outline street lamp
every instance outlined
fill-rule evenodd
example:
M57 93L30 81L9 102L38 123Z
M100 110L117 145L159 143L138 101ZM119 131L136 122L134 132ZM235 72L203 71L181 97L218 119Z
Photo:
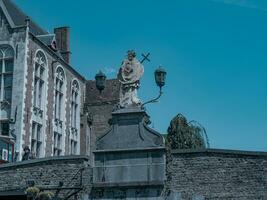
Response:
M155 70L154 75L155 77L155 81L158 87L159 85L160 89L165 85L166 74L167 74L165 70L160 66L159 68Z
M101 93L104 89L106 85L106 76L100 69L99 73L98 73L95 75L96 87L100 92Z
M159 66L159 68L155 70L154 74L155 80L155 81L157 85L160 89L159 91L159 95L157 97L142 104L141 107L143 110L144 106L145 105L151 103L156 103L161 96L162 96L163 92L162 93L162 88L165 84L166 77L167 73L162 67L163 66Z

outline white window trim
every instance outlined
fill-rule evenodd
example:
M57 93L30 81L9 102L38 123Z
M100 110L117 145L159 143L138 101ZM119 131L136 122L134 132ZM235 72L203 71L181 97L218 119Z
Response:
M59 64L56 68L54 76L54 101L55 103L53 105L53 121L54 119L53 128L53 137L52 142L53 140L52 147L52 156L57 156L53 154L55 153L54 152L55 143L54 139L55 131L57 134L61 134L61 155L65 155L65 147L66 129L66 97L67 83L66 74L64 68L60 65ZM55 117L56 101L57 101L56 96L56 88L57 72L59 68L63 71L64 75L63 85L63 89L62 93L63 93L61 109L60 118Z
M75 155L80 154L80 117L81 99L81 87L80 83L78 79L74 78L71 82L70 100L70 119L69 126L70 128L69 133L70 131L69 138L69 154L72 154L71 141L73 140L77 142L77 147ZM78 86L78 92L77 101L78 99L77 105L78 103L77 108L76 113L77 111L76 120L76 127L73 127L72 124L72 104L72 96L73 86L74 82L77 82Z
M32 132L32 128L33 122L39 123L41 126L42 124L41 137L42 144L41 149L40 158L45 157L46 141L47 136L46 133L47 124L46 123L48 119L48 117L46 113L47 107L48 83L48 76L49 72L48 61L46 54L42 49L37 49L34 56L33 68L33 72L32 89L33 87L32 94L32 112L31 123L30 136L30 140L28 141L31 141ZM36 116L34 113L35 106L34 105L34 93L35 73L35 60L38 52L40 52L44 55L46 63L45 67L44 65L45 70L44 72L44 76L43 81L44 79L43 94L43 98L42 96L43 101L42 106L40 109L42 113L42 116Z

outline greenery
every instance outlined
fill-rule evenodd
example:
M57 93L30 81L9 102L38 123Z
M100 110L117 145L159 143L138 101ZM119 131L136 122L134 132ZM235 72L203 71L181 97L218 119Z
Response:
M40 189L38 187L34 186L35 187L30 187L26 189L27 196L34 200L51 200L54 196L55 195L51 192L47 191L40 191Z
M26 189L26 191L27 195L32 197L36 197L40 191L39 188L38 188L34 186L35 187L30 187Z
M168 134L166 138L166 142L167 148L174 149L200 149L207 148L209 145L208 139L204 127L197 122L196 121L192 121L188 122L186 118L181 114L179 114L171 120L170 125L168 129Z
M166 144L167 153L166 154L166 171L167 181L170 182L172 181L171 171L173 170L172 167L172 159L173 159L172 155L171 150L178 149L202 149L207 148L209 147L209 143L206 132L205 128L202 125L195 121L192 121L188 122L186 118L181 114L178 114L171 120L170 125L168 129L168 134L162 136L165 138ZM169 184L165 184L162 196L165 200L170 193L170 189L168 185Z
M54 196L54 194L53 193L48 191L43 191L45 192L40 192L38 195L38 200L51 200Z

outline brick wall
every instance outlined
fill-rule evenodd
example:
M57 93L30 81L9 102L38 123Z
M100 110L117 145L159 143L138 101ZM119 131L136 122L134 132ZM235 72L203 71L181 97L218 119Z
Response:
M172 151L172 160L168 165L169 178L166 182L165 189L170 190L171 194L167 199L172 200L252 200L263 200L267 199L267 153L209 149L201 151ZM88 200L92 187L92 170L88 163L88 157L82 156L66 156L60 157L45 158L15 163L0 165L0 198L3 191L24 191L27 187L26 180L34 180L37 186L43 188L54 187L58 185L60 180L64 183L63 187L70 186L77 186L80 182L80 176L73 177L80 169L84 168L83 175L83 190L78 194ZM105 188L112 193L117 189ZM146 186L141 188L145 190L149 190ZM130 187L133 189L138 189L138 187ZM64 192L59 193L64 195ZM69 185L66 183L72 183Z
M106 88L100 93L97 89L95 85L95 81L87 81L86 84L86 89L85 104L84 106L88 113L89 112L92 117L92 123L90 127L91 131L91 135L90 140L91 148L90 146L91 151L95 149L95 144L98 138L102 136L108 131L110 127L109 123L108 123L111 118L111 114L114 109L114 107L118 104L119 100L119 81L116 79L110 79L106 81ZM81 150L85 149L81 146Z
M91 170L88 164L88 158L84 156L66 156L62 157L58 157L38 159L15 163L0 165L0 200L1 198L1 192L6 191L24 191L27 187L27 180L34 180L36 186L40 188L49 188L53 187L58 186L60 181L64 183L63 187L69 187L76 186L76 187L80 185L80 170L84 169L82 174L82 189L81 194L86 193L86 194L90 193L91 187ZM60 195L64 194L70 190L61 190ZM76 176L74 175L79 174Z
M168 165L169 179L166 184L167 188L174 192L180 193L182 195L182 199L192 199L192 197L202 197L206 199L217 199L228 200L232 199L253 200L258 199L260 200L267 199L267 153L252 152L221 150L214 150L210 149L205 151L172 151L172 160Z
M44 156L48 157L53 155L53 135L54 113L54 108L55 104L54 99L54 93L55 71L58 66L61 66L64 70L66 81L66 96L63 108L65 111L63 119L64 123L64 130L63 137L65 145L63 146L65 150L65 155L69 155L69 131L70 127L71 99L71 85L73 80L76 79L79 83L80 90L81 110L80 108L82 114L83 110L85 87L85 79L80 75L73 69L65 63L58 59L53 52L32 35L30 35L29 44L29 48L27 65L27 72L26 97L24 100L25 106L24 115L24 119L23 123L25 124L24 131L23 140L25 145L30 145L31 132L32 120L33 113L32 112L33 93L34 69L34 57L37 50L43 50L47 58L47 67L48 75L45 90L47 90L47 95L43 102L45 109L44 117L45 121L43 124L45 136L45 143ZM81 134L85 134L83 131Z

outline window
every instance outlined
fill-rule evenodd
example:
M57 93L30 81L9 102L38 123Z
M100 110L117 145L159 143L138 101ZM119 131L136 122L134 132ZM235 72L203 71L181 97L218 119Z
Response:
M77 141L76 141L73 139L71 139L71 154L73 155L77 154Z
M43 100L45 97L44 92L45 92L44 88L45 78L45 71L47 63L46 60L45 55L40 51L38 51L35 58L35 62L34 67L35 71L34 76L34 101L33 103L35 108L38 108L39 110L43 110Z
M2 118L0 122L0 134L3 135L8 136L9 134L9 125L8 121L10 117L12 98L12 90L13 78L14 58L14 52L12 48L10 46L6 45L1 45L0 48L0 97L1 115Z
M31 145L31 150L33 154L34 155L38 158L41 157L42 140L42 125L35 122L33 122L32 124L32 128Z
M52 153L56 156L60 156L62 152L62 134L55 132L54 133L54 153Z
M70 144L70 154L77 154L78 152L78 136L79 130L80 114L79 110L80 106L80 94L78 81L74 80L72 84L71 97L71 127Z
M56 156L62 155L63 138L62 136L64 132L64 126L63 122L64 118L64 107L65 87L65 76L63 68L60 66L58 66L56 71L55 78L55 84L54 88L55 92L55 99L54 118L55 122L54 131L54 148L53 155Z
M73 128L77 129L78 127L78 121L79 109L78 111L79 103L79 86L77 81L75 81L77 80L73 81L72 87L71 98L71 124L72 128Z
M60 67L58 67L56 72L55 89L55 108L54 112L55 119L61 120L62 121L63 116L62 111L63 113L64 93L65 81L65 77L63 69Z
M0 162L1 160L4 161L12 162L13 160L13 154L14 148L14 144L13 144L10 142L6 140L1 140L0 138Z
M7 121L1 121L1 128L0 126L1 130L1 134L5 136L8 136L9 134L9 122Z
M0 80L1 78L0 85L0 98L1 102L5 102L10 105L11 104L12 96L12 87L13 77L14 57L14 53L12 48L8 46L0 46Z

